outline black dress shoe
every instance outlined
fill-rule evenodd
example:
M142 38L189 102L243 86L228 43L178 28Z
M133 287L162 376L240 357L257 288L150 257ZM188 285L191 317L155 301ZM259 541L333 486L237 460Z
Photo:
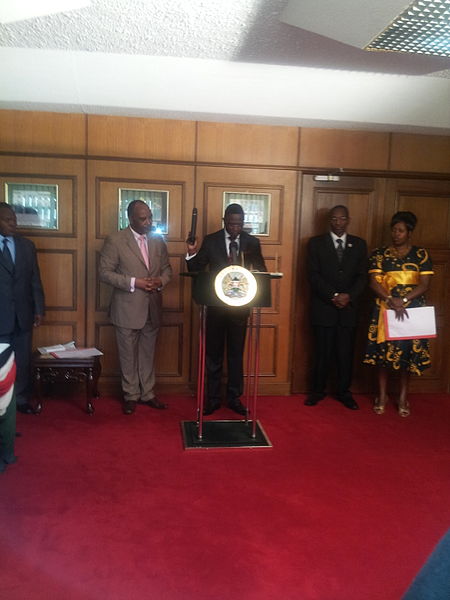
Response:
M247 408L243 405L239 399L236 400L228 402L227 406L232 410L238 414L243 415L247 415Z
M350 393L346 395L338 396L337 399L347 408L351 410L358 410L359 406L358 405Z
M136 402L132 401L124 401L123 404L122 409L124 414L126 415L130 415L134 413L136 408Z
M220 404L218 403L208 403L210 402L206 403L203 409L203 415L206 416L207 416L213 413L220 408Z
M153 398L147 401L141 401L138 403L145 405L146 405L152 408L160 410L167 409L168 405L159 401L156 397Z
M35 414L35 409L28 403L24 403L22 404L17 404L16 408L18 412L20 412L24 414Z
M324 397L324 394L316 393L310 393L304 402L304 405L309 406L314 406L318 404Z

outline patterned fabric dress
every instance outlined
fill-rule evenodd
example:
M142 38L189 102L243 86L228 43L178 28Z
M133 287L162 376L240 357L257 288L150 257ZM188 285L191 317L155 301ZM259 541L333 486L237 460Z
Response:
M385 339L384 322L384 313L387 307L385 302L377 297L371 317L368 333L368 340L365 357L363 362L371 365L389 368L397 371L401 369L420 376L423 371L431 366L428 340L424 339L416 340L395 340L389 341ZM369 258L369 274L375 274L377 282L381 284L388 293L394 297L403 297L418 285L420 276L433 274L431 259L425 249L413 245L407 255L399 258L387 247L375 249ZM421 296L414 299L409 303L408 308L425 306L425 298Z

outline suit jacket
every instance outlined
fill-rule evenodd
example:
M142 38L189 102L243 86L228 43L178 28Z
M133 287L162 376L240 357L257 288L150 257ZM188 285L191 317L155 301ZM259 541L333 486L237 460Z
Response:
M149 318L155 327L160 327L162 316L162 300L160 291L149 292L136 288L134 292L130 291L132 277L140 278L149 277L160 277L163 287L170 281L172 274L166 245L161 235L150 235L148 238L149 270L146 266L138 245L129 227L107 237L101 252L99 271L99 276L101 281L114 287L110 307L110 317L113 324L121 327L133 329L141 329Z
M191 259L187 261L188 270L193 272L198 271L203 271L208 267L211 272L216 273L225 267L229 265L229 258L226 245L224 230L222 229L214 233L207 235L204 239L200 249L196 255ZM250 270L263 271L267 270L261 251L259 239L245 232L241 232L239 239L239 253L238 258L243 257L243 266Z
M346 245L341 263L339 262L336 250L331 235L328 233L324 235L313 237L309 242L307 263L308 277L311 288L311 317L313 325L328 326L334 326L339 324L345 326L355 326L357 322L357 311L359 299L367 284L367 246L365 241L358 237L347 234ZM350 295L350 303L343 309L337 309L331 301L335 293L346 293Z
M15 235L15 265L12 271L3 260L3 253L0 251L0 299L1 303L0 316L0 335L8 335L14 331L16 320L20 329L24 331L31 331L36 315L44 315L44 294L34 244L29 240L19 235Z

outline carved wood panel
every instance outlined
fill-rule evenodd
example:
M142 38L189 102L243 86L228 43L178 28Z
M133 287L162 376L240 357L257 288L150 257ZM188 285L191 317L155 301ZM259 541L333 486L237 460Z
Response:
M189 281L184 280L179 274L185 270L185 241L189 229L193 204L193 168L180 165L154 165L134 163L99 161L90 161L88 169L89 175L88 182L90 214L88 236L88 339L96 343L105 354L103 360L102 380L109 386L118 387L120 373L113 327L109 325L108 310L112 289L98 280L98 265L100 252L107 235L118 230L119 192L120 188L151 190L165 190L169 192L169 209L168 232L164 237L168 247L169 257L173 270L173 278L163 292L163 323L157 343L156 373L158 385L178 385L186 390L190 380L189 353L189 337L186 333L186 326L189 331L191 305Z
M269 235L259 238L268 269L284 273L282 279L272 281L272 306L262 310L261 345L261 372L260 387L261 393L288 393L290 389L290 363L292 324L292 307L291 303L293 288L293 241L294 237L297 183L296 172L265 169L203 167L198 169L197 191L196 204L199 210L199 219L200 223L199 240L207 233L211 233L223 227L223 192L231 191L245 193L269 193L271 197L271 207Z
M4 201L5 183L37 183L58 185L58 229L54 230L20 227L18 232L33 241L36 245L46 302L46 312L43 325L34 332L33 346L49 345L67 342L73 340L80 346L84 346L86 342L85 322L86 318L86 273L85 269L86 251L86 201L84 192L85 184L85 162L81 160L60 158L14 157L0 156L0 200ZM46 120L39 124L38 130Z
M338 203L348 206L351 218L348 231L366 239L369 250L390 242L390 219L397 210L412 210L418 217L418 224L413 236L413 242L428 248L435 263L435 274L428 297L428 302L436 305L439 337L431 342L433 366L419 378L411 378L411 391L449 391L449 346L448 326L450 313L448 268L450 256L450 182L419 180L344 177L338 182L323 183L314 181L313 175L304 175L303 180L303 192L301 200L301 225L298 243L298 275L296 313L296 336L294 344L293 375L293 391L304 392L308 391L314 344L309 324L309 286L305 275L306 246L309 238L328 230L326 219L328 210ZM376 371L362 364L371 304L373 300L371 292L367 290L362 302L355 353L353 391L367 393L376 391Z

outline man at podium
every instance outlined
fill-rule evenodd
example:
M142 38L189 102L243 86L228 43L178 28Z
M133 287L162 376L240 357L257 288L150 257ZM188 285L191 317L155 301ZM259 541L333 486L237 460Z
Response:
M246 415L247 410L240 400L243 390L243 358L247 321L250 309L243 307L208 306L206 320L206 355L207 397L203 413L205 415L211 414L221 406L221 388L225 343L227 348L227 359L228 379L226 389L226 401L229 408L241 415ZM267 271L262 254L259 239L243 231L244 219L244 212L241 205L233 203L226 208L224 216L224 228L205 237L199 250L197 252L197 239L187 241L187 267L190 272L196 272L208 269L213 275L231 264L239 264L250 270Z

